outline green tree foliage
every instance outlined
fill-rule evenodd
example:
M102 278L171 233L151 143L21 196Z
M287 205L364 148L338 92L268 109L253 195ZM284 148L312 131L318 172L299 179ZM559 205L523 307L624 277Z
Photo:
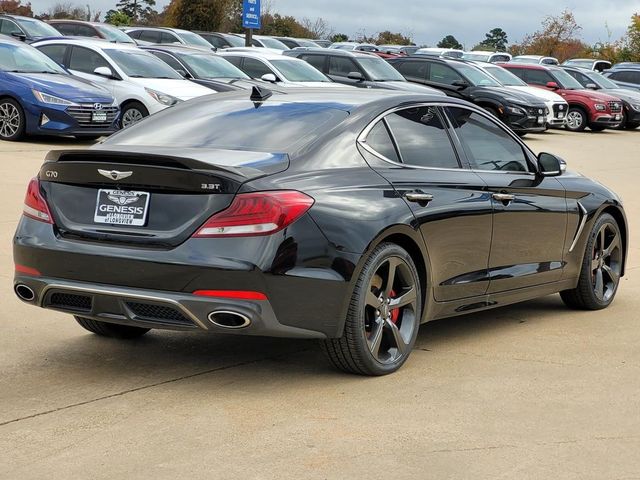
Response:
M175 16L178 27L190 30L218 31L226 16L229 2L225 0L180 0L176 9Z
M375 42L378 45L412 45L413 43L411 38L400 33L393 33L389 31L384 31L379 33L377 38Z
M461 49L463 49L463 45L452 35L446 35L437 45L438 48Z
M311 38L313 34L292 16L284 16L277 14L266 14L262 16L262 28L259 32L260 34L267 35L306 38Z
M20 0L0 0L0 13L32 17L34 16L32 10L31 3L29 2L23 4Z
M500 28L492 28L489 32L485 34L485 39L473 48L473 50L506 51L507 44L509 43L507 34Z
M328 39L331 41L335 43L336 42L346 42L349 40L349 36L345 34L341 33L338 33L333 35Z
M130 17L128 15L121 11L111 9L106 13L104 21L112 25L117 26L126 26L130 25L131 21Z
M137 23L146 16L153 12L153 6L155 6L156 2L155 0L119 0L116 6L118 11L122 12L128 16L133 24Z

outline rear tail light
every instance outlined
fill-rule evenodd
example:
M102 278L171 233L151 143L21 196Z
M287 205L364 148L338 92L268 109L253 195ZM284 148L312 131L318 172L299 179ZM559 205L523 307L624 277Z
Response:
M195 233L193 237L223 237L256 236L272 234L287 227L307 212L314 202L312 198L300 192L282 190L237 194L228 208L215 214Z
M39 221L52 224L53 222L47 203L40 193L40 184L38 178L32 178L29 183L24 202L23 211L24 215Z
M255 291L227 290L198 290L193 292L194 295L199 296L212 297L232 299L249 300L267 300L267 297L264 293Z
M22 274L32 276L41 276L41 273L37 269L23 265L19 264L15 264L15 272L18 274Z

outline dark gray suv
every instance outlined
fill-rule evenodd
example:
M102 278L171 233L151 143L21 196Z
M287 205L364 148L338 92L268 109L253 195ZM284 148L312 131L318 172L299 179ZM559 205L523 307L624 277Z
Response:
M640 63L627 62L625 63L616 65L611 69L602 73L621 87L640 90Z

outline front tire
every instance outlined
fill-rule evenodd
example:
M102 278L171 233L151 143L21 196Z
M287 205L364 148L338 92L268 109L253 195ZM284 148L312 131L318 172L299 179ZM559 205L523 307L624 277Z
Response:
M349 373L374 376L385 375L397 371L407 359L416 341L421 315L421 290L419 277L414 262L408 253L396 244L383 243L372 252L367 260L357 281L349 307L342 337L323 341L322 347L332 366Z
M565 126L566 129L575 132L580 132L584 131L588 124L588 117L586 112L582 108L570 106L569 110L567 114L567 120Z
M85 329L100 336L122 339L132 339L140 337L148 332L151 329L132 326L114 324L110 323L93 320L84 317L74 316L75 320Z
M0 100L0 140L11 141L16 141L21 140L24 135L26 125L25 114L20 104L16 101L10 98L5 98Z
M615 219L610 214L603 214L596 221L591 230L583 259L580 276L576 288L560 292L561 298L568 307L576 309L589 310L599 310L607 307L613 302L619 285L623 256L623 244L619 227Z
M120 124L123 129L128 127L137 123L149 115L147 108L140 102L133 101L127 104L122 107Z

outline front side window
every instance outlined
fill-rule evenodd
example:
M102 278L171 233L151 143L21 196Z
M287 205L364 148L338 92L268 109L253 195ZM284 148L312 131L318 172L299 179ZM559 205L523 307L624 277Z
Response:
M251 78L260 79L263 75L268 74L274 74L269 67L262 62L256 59L250 58L245 58L243 68L244 72Z
M346 57L338 56L330 56L329 65L329 75L341 76L342 77L347 77L349 73L354 72L360 72L359 68L355 64L352 59Z
M62 35L67 36L74 36L78 35L77 32L77 26L74 24L55 23L57 24L54 24L55 27Z
M426 80L427 76L428 65L426 62L414 61L407 61L397 64L397 69L405 78L409 80L422 81Z
M86 48L74 46L72 49L69 64L69 69L90 74L94 74L95 69L99 67L106 67L111 69L109 63L98 53Z
M385 119L396 141L402 162L409 165L436 168L459 168L458 159L446 129L438 113L437 107L412 107L387 115Z
M436 83L447 85L451 85L457 81L464 81L463 77L459 74L452 68L446 65L438 63L432 63L430 66L429 80Z
M322 55L304 55L300 57L300 58L308 63L314 67L318 70L322 72L324 69L325 59L326 57Z
M519 143L494 122L479 114L468 109L450 106L447 110L451 118L456 133L460 140L472 168L477 170L523 172L530 171L525 152Z
M526 73L527 81L528 83L541 86L546 86L550 82L556 82L553 78L548 72L544 70L532 69L528 69Z
M0 19L0 33L6 35L10 36L15 33L15 34L22 35L23 33L16 23L10 20L6 19Z

